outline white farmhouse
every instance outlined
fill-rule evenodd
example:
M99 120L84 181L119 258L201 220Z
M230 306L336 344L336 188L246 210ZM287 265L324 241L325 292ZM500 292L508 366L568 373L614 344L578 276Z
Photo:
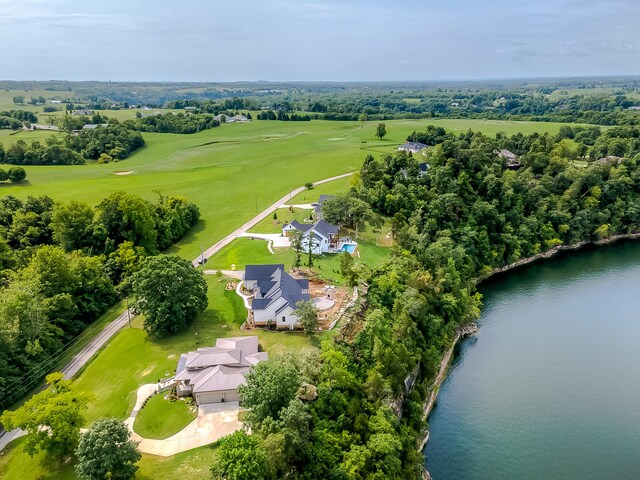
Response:
M301 250L308 253L310 248L312 253L318 255L322 253L329 253L334 251L338 248L339 240L339 227L331 224L323 220L320 220L313 224L302 224L294 220L291 223L283 225L282 231L284 236L291 236L297 230L302 232Z
M279 329L293 329L299 322L299 317L294 313L297 302L310 300L309 290L309 281L305 279L295 279L285 272L283 264L271 264L269 265L247 265L243 276L244 287L248 290L253 292L253 298L251 304L251 312L255 326L265 326L272 325Z

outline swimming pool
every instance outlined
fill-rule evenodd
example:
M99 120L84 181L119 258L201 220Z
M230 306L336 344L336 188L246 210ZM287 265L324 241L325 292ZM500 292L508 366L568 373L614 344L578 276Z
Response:
M357 244L344 244L341 249L340 251L345 252L352 254L354 253L357 247Z

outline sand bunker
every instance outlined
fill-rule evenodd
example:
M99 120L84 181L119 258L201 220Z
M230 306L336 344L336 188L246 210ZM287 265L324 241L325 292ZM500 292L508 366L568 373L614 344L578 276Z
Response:
M112 172L116 175L122 176L125 175L129 175L133 173L133 171L114 171L116 172Z

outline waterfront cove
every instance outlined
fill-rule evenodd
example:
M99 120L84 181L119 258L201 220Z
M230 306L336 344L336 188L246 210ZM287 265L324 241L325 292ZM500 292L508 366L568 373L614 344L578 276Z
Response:
M623 479L640 478L640 408L640 294L640 241L624 243L562 254L554 258L495 277L480 286L484 304L477 334L459 344L447 379L442 384L436 405L429 418L430 438L425 450L426 466L434 480L537 479Z

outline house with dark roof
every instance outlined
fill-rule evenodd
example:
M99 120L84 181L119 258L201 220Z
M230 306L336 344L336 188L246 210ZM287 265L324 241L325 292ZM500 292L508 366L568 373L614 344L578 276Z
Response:
M323 220L319 220L313 224L303 224L295 220L290 223L283 225L282 231L284 236L289 236L293 235L295 231L302 231L301 251L308 252L310 247L313 254L329 253L334 251L338 248L339 240L339 226L333 225Z
M305 279L295 279L285 272L283 264L275 264L271 265L246 265L243 281L244 288L252 292L253 296L251 303L251 315L256 326L265 326L272 325L280 329L286 328L293 329L299 322L299 317L294 313L297 302L310 300L309 289L309 281Z
M417 153L429 147L427 145L420 142L405 142L405 143L399 146L397 150L399 151L403 151L411 153Z
M179 396L193 396L198 405L225 402L238 402L237 387L245 383L245 376L253 365L268 359L267 352L258 352L258 336L247 336L245 337L218 338L214 347L208 347L182 354L178 362L174 379L177 392Z
M319 198L318 202L312 204L314 207L314 211L315 217L317 220L321 220L323 218L322 211L323 206L326 200L327 200L334 197L334 195L321 195Z

